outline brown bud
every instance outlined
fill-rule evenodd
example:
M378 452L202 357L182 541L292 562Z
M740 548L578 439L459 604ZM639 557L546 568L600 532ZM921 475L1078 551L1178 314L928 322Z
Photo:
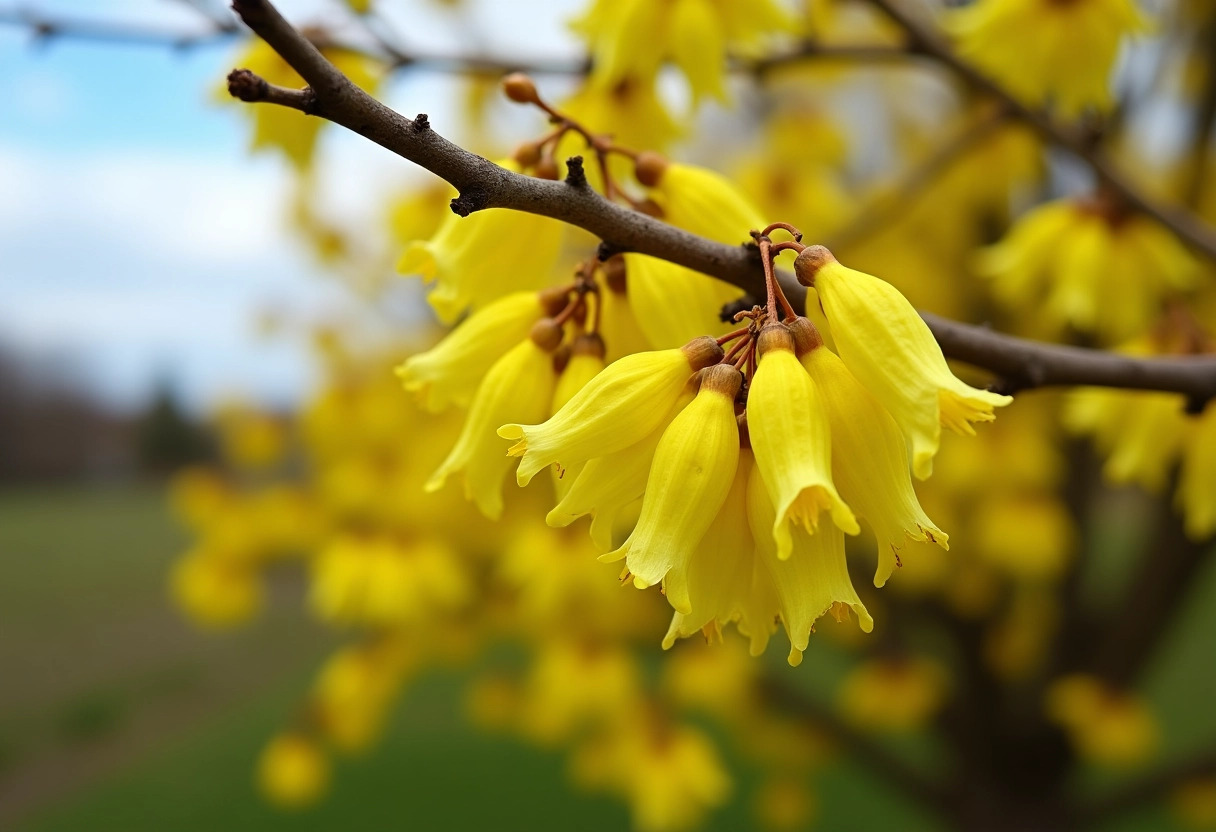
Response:
M641 185L652 188L658 186L668 165L667 159L662 155L653 151L644 151L639 153L635 161L635 176Z
M555 158L551 156L545 155L536 163L534 171L535 176L544 179L555 180L559 178L559 169Z
M519 164L522 169L529 169L535 166L540 161L542 149L538 143L534 142L526 142L518 146L513 156L514 160Z
M748 425L747 412L745 410L737 416L737 423L739 432L740 444L740 448L750 448L750 437Z
M721 361L724 356L724 349L711 336L701 336L685 344L681 349L687 358L692 370L696 371L716 364Z
M564 335L562 325L557 323L553 318L546 317L538 320L533 326L529 337L541 349L547 352L553 352L561 343Z
M793 337L796 355L800 357L809 353L823 345L823 337L815 325L805 317L798 317L794 321L785 323Z
M530 77L525 74L516 72L505 76L501 82L503 91L509 99L517 103L530 104L539 102L539 96L534 83Z
M794 337L786 326L782 324L770 324L763 327L760 332L757 343L757 351L760 357L773 350L779 350L794 351Z
M615 255L604 262L602 268L603 273L607 287L618 294L623 294L626 290L626 264L622 255Z
M572 347L572 354L577 355L591 355L603 360L606 353L606 348L602 337L596 333L582 333L575 340Z
M555 374L560 375L568 365L572 351L569 344L563 343L553 352L552 361L553 370Z
M701 374L701 390L709 390L721 393L733 401L742 386L743 376L739 369L727 364L716 364L703 370Z
M808 287L814 286L816 275L821 268L827 264L837 262L833 254L825 247L821 245L813 245L804 249L796 258L794 262L794 270L799 283Z
M538 292L537 297L542 309L548 317L555 317L568 305L569 287L549 287Z

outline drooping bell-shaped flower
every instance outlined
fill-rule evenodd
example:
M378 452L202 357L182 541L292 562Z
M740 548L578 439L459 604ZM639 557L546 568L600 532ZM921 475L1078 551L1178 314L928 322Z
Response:
M762 567L758 574L753 542L747 515L747 488L754 460L744 449L740 454L733 483L727 497L701 543L690 559L687 570L687 590L692 611L686 614L676 611L662 643L664 649L670 648L676 640L704 631L707 635L719 632L725 624L735 620L741 633L750 636L754 655L762 652L772 631L776 602L770 579ZM763 584L755 587L757 579Z
M605 344L598 334L583 333L576 337L570 348L570 355L557 380L549 413L556 413L605 368ZM579 463L567 469L552 469L555 492L559 501L569 491L585 463Z
M789 558L792 550L791 527L800 527L810 533L819 529L819 512L828 511L833 523L849 534L857 534L860 530L852 511L839 494L832 478L832 445L828 416L814 382L795 356L793 336L784 325L772 325L761 331L758 342L759 362L748 392L748 427L758 470L776 510L769 537L775 541L777 554L781 559Z
M541 343L534 337L525 338L500 358L489 370L474 396L464 427L449 455L425 484L427 493L439 490L452 473L464 473L466 497L474 501L481 512L490 519L498 519L503 509L502 481L511 464L495 434L496 427L513 418L540 419L547 413L552 398L555 381L550 349L557 344L547 336L541 336ZM552 324L551 319L543 319L539 324Z
M815 382L827 413L832 435L833 477L844 499L869 523L875 534L879 554L874 586L883 586L899 561L899 553L908 540L936 543L948 550L948 536L932 522L921 507L910 478L907 450L898 426L882 406L853 376L840 358L820 343L801 356L801 363Z
M564 527L588 513L593 515L590 531L593 542L603 551L612 550L612 534L626 509L643 495L656 448L668 425L693 399L696 392L695 385L689 382L669 412L652 432L636 443L613 453L589 460L578 473L572 485L546 517L549 526Z
M702 337L680 348L625 356L607 367L548 420L539 424L507 423L498 428L498 436L515 442L508 452L511 457L521 457L517 473L518 482L525 486L536 473L553 464L567 467L623 449L639 441L656 428L675 402L691 374L720 360L723 350L712 338Z
M624 559L638 589L664 582L668 602L679 612L690 614L687 574L689 560L715 519L732 486L739 456L739 434L733 405L743 378L737 369L720 363L704 371L698 396L676 416L659 441L649 475L640 517L634 531L619 549L600 558L607 561Z
M812 536L800 528L793 529L793 553L785 560L778 557L775 544L768 532L775 522L776 512L757 465L752 472L747 492L749 521L756 544L756 558L768 572L777 596L781 619L791 643L788 661L793 666L800 664L816 622L829 611L840 620L850 610L857 615L861 629L869 633L873 627L873 620L853 588L847 568L843 533L834 526L825 524Z
M468 309L477 309L507 294L518 291L539 289L548 283L560 251L563 228L561 222L534 214L498 208L476 211L465 218L451 213L431 239L410 243L396 266L403 275L417 275L433 286L428 295L428 300L443 323L452 324ZM520 166L512 160L500 160L499 165L518 172Z
M953 375L932 333L909 302L895 288L881 279L842 266L824 246L809 246L796 258L794 268L800 282L816 289L841 358L855 377L877 398L899 424L910 452L914 476L928 478L939 443L942 424L962 434L973 434L972 422L994 420L993 408L1009 404L1013 398L968 386Z
M533 325L543 313L539 295L534 292L516 292L498 299L473 314L429 350L409 357L397 368L396 373L407 391L418 395L428 410L437 413L452 404L467 407L489 367L512 347L528 336Z

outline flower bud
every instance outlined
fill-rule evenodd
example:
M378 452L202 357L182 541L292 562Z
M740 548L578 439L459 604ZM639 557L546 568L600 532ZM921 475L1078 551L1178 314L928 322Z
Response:
M539 103L539 96L535 85L531 78L525 74L516 72L508 75L502 79L501 83L503 91L509 99L516 103L529 104Z

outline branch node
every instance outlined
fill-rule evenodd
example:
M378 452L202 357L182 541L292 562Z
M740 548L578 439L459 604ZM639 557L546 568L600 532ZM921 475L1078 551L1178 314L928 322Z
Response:
M597 249L596 257L601 262L605 262L614 256L625 253L629 250L625 247L605 240L601 241Z
M428 114L424 113L419 113L412 122L413 130L420 133L429 130L431 126L429 122Z
M577 155L567 158L567 175L565 180L567 185L577 188L587 188L589 187L584 168L582 156Z
M474 184L466 187L460 192L459 196L451 200L450 205L451 210L461 217L465 217L488 206L490 196L483 186Z
M229 94L245 102L256 102L264 100L269 90L268 82L248 69L234 69L227 77Z

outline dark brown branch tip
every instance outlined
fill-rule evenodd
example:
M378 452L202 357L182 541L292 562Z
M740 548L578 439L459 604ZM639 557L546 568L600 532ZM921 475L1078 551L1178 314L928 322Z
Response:
M415 132L423 132L429 130L431 126L429 122L428 114L424 113L419 113L412 122L413 128Z
M461 190L459 196L451 200L450 207L453 212L461 217L465 217L488 206L489 202L489 194L481 185L470 185Z
M269 90L269 83L248 69L234 69L227 77L229 95L246 102L256 102L264 100Z
M567 158L567 173L565 181L568 185L578 188L585 188L589 187L584 168L582 156L577 155Z
M600 262L604 262L617 255L625 253L630 250L625 247L608 241L601 241L597 249L596 257Z

